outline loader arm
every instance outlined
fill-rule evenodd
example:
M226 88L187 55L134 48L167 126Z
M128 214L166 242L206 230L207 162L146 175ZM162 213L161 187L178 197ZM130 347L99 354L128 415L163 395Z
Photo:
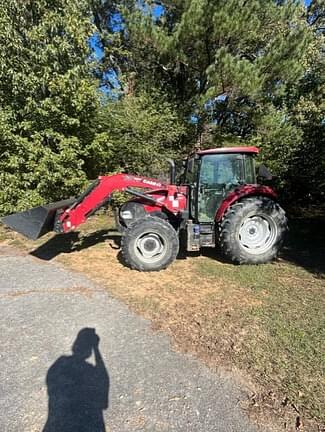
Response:
M160 189L164 189L168 190L168 185L160 182L155 179L125 174L118 174L110 176L100 176L96 182L83 194L82 194L72 206L64 210L58 214L54 229L57 232L68 232L74 229L84 222L101 207L110 201L112 193L115 191L123 191L131 187L142 188L154 190Z

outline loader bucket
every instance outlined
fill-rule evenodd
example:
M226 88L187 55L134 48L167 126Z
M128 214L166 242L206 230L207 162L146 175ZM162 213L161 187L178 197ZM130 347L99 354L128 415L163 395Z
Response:
M73 198L37 207L21 212L9 215L2 218L1 221L3 223L13 230L21 234L30 239L34 240L53 230L54 228L55 217L58 210L65 210L77 201Z

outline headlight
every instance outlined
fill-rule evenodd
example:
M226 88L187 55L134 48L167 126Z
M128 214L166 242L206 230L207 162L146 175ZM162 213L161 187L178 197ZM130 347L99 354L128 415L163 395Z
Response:
M123 219L128 220L133 219L133 215L132 215L131 211L127 210L125 210L120 213L120 214L122 218Z

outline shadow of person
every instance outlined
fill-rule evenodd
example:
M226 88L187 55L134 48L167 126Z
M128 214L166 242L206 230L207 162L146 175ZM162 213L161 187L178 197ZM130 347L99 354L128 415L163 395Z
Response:
M62 356L56 360L54 364L49 368L46 379L48 391L48 419L42 432L105 432L105 427L103 414L103 410L108 409L109 376L98 347L99 342L99 338L94 329L90 328L83 328L78 334L72 348L73 355L69 356ZM92 354L94 352L95 362L95 366L86 361Z

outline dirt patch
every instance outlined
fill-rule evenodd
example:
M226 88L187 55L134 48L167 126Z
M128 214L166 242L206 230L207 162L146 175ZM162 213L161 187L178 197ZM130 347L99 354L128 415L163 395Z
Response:
M25 252L15 247L8 245L4 242L1 242L0 249L0 256L23 256L27 255L27 252Z
M96 290L84 287L74 287L72 288L52 288L48 290L34 290L16 291L3 294L0 294L0 299L1 297L8 298L15 298L29 295L37 293L41 294L44 293L50 293L61 294L59 293L68 294L80 294L86 297L91 298Z

